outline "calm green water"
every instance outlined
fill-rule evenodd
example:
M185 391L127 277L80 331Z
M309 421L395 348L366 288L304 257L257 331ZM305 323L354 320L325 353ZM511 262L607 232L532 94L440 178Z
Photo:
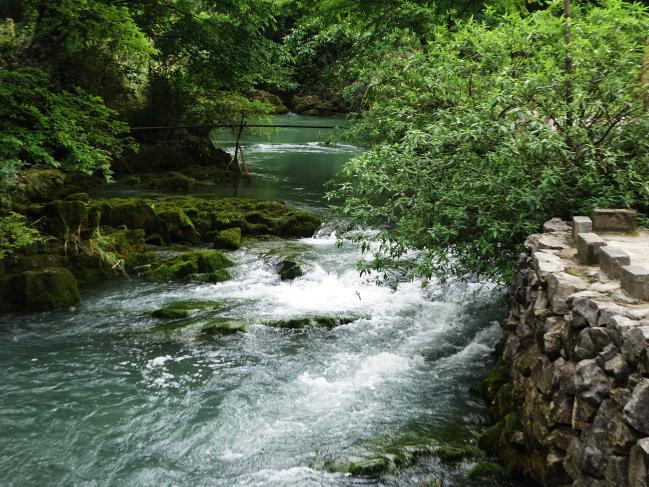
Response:
M348 242L340 248L326 230L310 239L249 245L231 255L236 264L234 280L217 285L159 284L133 279L120 279L85 288L79 308L46 313L0 315L0 486L291 486L416 485L437 474L447 485L488 485L483 481L471 483L464 477L470 462L448 468L433 457L423 459L417 466L381 478L354 477L317 468L323 461L377 453L381 441L432 431L441 438L470 438L470 429L485 424L485 406L468 392L468 386L485 373L500 330L495 321L501 313L488 287L471 284L421 287L419 282L402 283L395 292L360 278L354 264L363 255ZM324 210L322 185L356 149L348 147L331 148L312 144L312 131L290 129L265 140L247 139L246 153L255 176L250 185L236 188L239 196L280 198ZM205 341L191 328L168 335L146 331L159 322L148 314L164 304L187 299L203 301L225 300L228 304L213 315L245 321L249 332ZM352 315L358 319L334 329L281 330L263 324L271 320L317 315ZM280 282L275 265L282 256L291 256L303 265L306 274L293 282ZM225 194L235 189L224 187L211 190Z

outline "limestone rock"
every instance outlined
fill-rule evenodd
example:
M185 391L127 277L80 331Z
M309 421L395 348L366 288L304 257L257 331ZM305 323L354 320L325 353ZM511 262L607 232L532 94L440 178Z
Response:
M573 480L577 480L582 476L581 467L581 461L583 453L583 445L578 437L574 437L569 444L564 461L564 468Z
M621 354L617 354L612 358L604 363L604 370L615 378L617 382L621 384L624 380L628 374L628 369L627 362L623 358Z
M574 352L577 359L580 360L593 358L612 342L605 328L594 327L596 328L586 328L581 331L578 336Z
M563 330L565 323L562 317L551 317L546 320L546 330L542 338L543 350L550 360L553 360L559 357L563 344Z
M609 419L616 411L615 406L612 401L607 399L602 402L594 419L592 427L588 428L583 435L584 449L581 466L582 470L587 473L599 478L603 476L607 461L608 423Z
M649 327L634 326L636 327L626 328L622 333L622 338L623 340L621 350L624 359L630 362L637 362L642 354L646 349L646 344L648 336Z
M570 483L572 479L565 469L563 462L563 455L556 451L550 450L546 458L545 477L546 485L554 485L558 486Z
M568 312L568 300L571 295L579 291L586 290L589 286L583 279L564 272L555 272L547 276L548 288L548 297L552 311L557 314L564 314Z
M566 267L566 262L559 257L551 253L542 251L537 251L533 253L533 267L537 274L542 280L546 279L548 275L564 271Z
M628 402L624 408L624 416L627 422L635 429L645 434L649 435L649 379L642 379L634 389Z
M630 448L635 444L638 439L638 435L626 424L621 414L617 410L617 404L616 409L610 419L608 426L608 440L614 453L625 455L629 453Z
M563 235L555 234L546 234L538 236L538 246L539 250L561 250L568 249L570 246Z
M629 460L629 487L646 487L649 483L649 437L639 440L637 443L631 450Z
M597 405L594 404L586 400L580 396L576 396L574 402L571 420L571 425L573 429L582 431L587 428L592 421L597 411Z
M606 375L602 369L597 365L596 360L582 360L577 366L574 381L575 387L579 396L592 404L597 405L609 395L609 384Z
M569 224L560 218L553 218L543 224L543 233L567 232L571 232L571 228Z
M628 468L628 457L624 456L614 456L609 457L604 473L604 477L608 486L626 486L628 482L628 478L627 474Z
M576 371L576 365L571 361L566 361L564 358L560 357L553 363L554 371L554 375L553 380L556 387L564 393L573 395L577 392L574 386L574 378Z

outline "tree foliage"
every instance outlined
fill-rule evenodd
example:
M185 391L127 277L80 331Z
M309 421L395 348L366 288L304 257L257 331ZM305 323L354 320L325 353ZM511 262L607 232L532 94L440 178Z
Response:
M599 5L575 7L571 26L573 42L564 43L565 22L559 2L530 15L515 13L500 15L490 11L485 19L460 21L451 29L439 25L426 48L404 47L387 53L371 67L364 67L356 89L365 93L366 110L358 116L353 135L373 144L370 150L344 167L343 178L331 196L346 201L338 210L365 222L384 225L381 250L368 267L382 269L388 259L401 256L409 246L420 250L416 271L423 274L480 274L495 278L506 277L524 238L550 217L589 213L595 207L633 207L647 214L649 197L649 123L643 102L647 87L639 83L649 19L643 6L612 0ZM565 72L566 55L571 57L575 72Z

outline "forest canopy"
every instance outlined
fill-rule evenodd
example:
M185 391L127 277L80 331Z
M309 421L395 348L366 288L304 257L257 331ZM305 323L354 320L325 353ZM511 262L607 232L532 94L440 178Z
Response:
M419 252L407 262L408 271L421 275L478 275L506 279L524 237L552 216L569 217L602 206L636 208L644 219L648 214L649 183L646 50L649 16L644 4L613 0L573 2L568 12L563 1L488 0L484 1L370 0L0 0L0 189L6 192L21 169L38 164L111 177L114 160L137 146L130 131L133 126L235 121L273 111L266 101L272 96L286 103L296 94L314 96L349 112L348 137L368 150L347 164L329 194L338 214L381 229L379 251L361 269L382 271L407 264L398 260L411 248Z

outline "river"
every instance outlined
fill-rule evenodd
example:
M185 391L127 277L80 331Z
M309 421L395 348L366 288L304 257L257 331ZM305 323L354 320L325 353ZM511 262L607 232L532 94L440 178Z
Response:
M136 279L117 279L83 288L81 305L69 310L0 316L0 438L0 484L11 486L291 486L416 485L438 475L446 486L486 485L484 481L470 482L464 475L471 462L447 466L433 456L424 457L417 465L378 477L355 477L322 469L323 462L375 454L384 443L417 434L455 440L468 439L487 422L485 404L469 392L469 386L487 372L498 336L502 311L491 288L477 284L435 284L423 289L420 282L401 283L395 292L359 276L354 263L364 256L348 241L341 248L327 231L310 239L254 243L230 254L236 263L233 280L222 284L159 284ZM254 179L247 184L196 189L208 195L279 199L326 214L323 185L356 150L353 146L323 146L327 130L284 129L270 134L246 137L244 149ZM188 300L228 302L216 314L246 322L249 331L205 342L189 332L158 334L141 332L154 322L149 312L174 301ZM263 324L273 320L319 315L352 317L354 321L335 328L277 329ZM277 258L288 255L302 263L306 274L292 282L280 282L274 267ZM303 123L331 122L288 115L276 120Z

